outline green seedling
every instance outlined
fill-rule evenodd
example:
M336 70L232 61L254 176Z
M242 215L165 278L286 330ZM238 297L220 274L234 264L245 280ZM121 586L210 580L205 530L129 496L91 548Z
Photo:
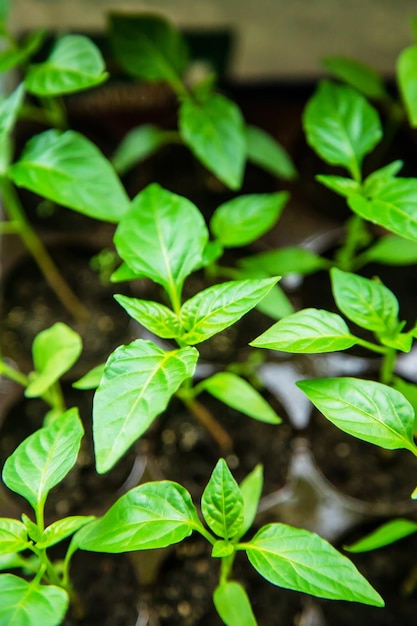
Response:
M49 407L45 420L52 420L60 416L65 410L65 406L59 379L72 368L81 354L82 348L82 341L79 335L65 324L58 322L49 328L39 333L35 338L32 345L33 370L27 376L10 365L6 359L0 357L0 374L21 385L25 388L25 397L30 398L42 398Z

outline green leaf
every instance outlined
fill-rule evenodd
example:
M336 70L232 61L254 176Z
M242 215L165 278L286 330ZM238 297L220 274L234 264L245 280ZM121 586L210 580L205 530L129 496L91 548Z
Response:
M417 264L417 241L409 240L397 235L385 235L369 248L365 251L364 256L367 262L374 262L397 266Z
M51 585L45 586L30 582L11 574L0 574L0 593L2 600L0 607L0 623L9 626L50 626L59 626L64 618L69 602L68 594L64 589Z
M344 166L351 174L354 179L359 181L361 177L361 167L364 156L370 152L382 138L382 131L380 121L376 111L361 94L347 86L336 85L326 81L322 81L314 95L309 101L304 112L303 120L308 144L326 161L330 164Z
M127 312L130 316L151 332L162 338L173 338L181 335L181 326L178 318L171 309L157 302L132 298L122 295L114 295L116 300Z
M252 126L248 126L246 131L247 147L247 160L259 166L273 175L281 179L288 180L294 180L297 176L297 172L291 158L285 149L270 135L260 128Z
M136 196L128 213L117 227L114 239L119 255L138 276L146 276L164 287L179 308L179 297L185 278L201 263L204 249L208 238L208 232L203 217L195 205L185 198L163 189L158 184L151 184Z
M374 550L391 544L399 540L417 532L417 523L406 519L397 519L387 522L365 537L348 546L344 546L344 549L350 552L356 553Z
M308 397L318 410L322 412L325 417L345 432L366 441L387 449L408 449L415 454L417 450L413 440L414 414L412 406L401 393L383 384L370 380L362 380L348 377L298 381L297 385Z
M282 288L278 285L274 285L265 298L260 301L256 308L261 312L274 320L278 320L295 312L294 307Z
M355 345L356 341L342 317L334 313L319 309L308 308L297 312L280 320L251 342L250 346L272 349L286 352L301 353L314 353L331 352L346 349Z
M265 272L269 275L279 275L284 276L291 273L295 273L303 275L307 275L329 266L327 261L308 249L294 246L291 246L269 251L243 258L239 260L239 265L248 270L256 270Z
M393 388L400 392L409 402L413 408L415 414L417 415L417 384L408 382L397 376L393 378L392 384ZM417 433L417 421L415 421L414 426L414 433Z
M235 548L233 544L228 541L224 540L217 540L213 545L211 556L214 558L222 558L230 556L235 552Z
M278 523L265 525L249 543L243 544L250 562L257 571L272 584L323 598L348 600L376 606L384 606L383 600L349 560L332 547L329 543L314 533Z
M198 159L221 181L233 190L239 189L242 185L246 156L246 131L242 114L236 105L220 94L211 94L204 102L200 103L194 101L190 98L185 99L180 106L179 115L179 131L184 142Z
M49 425L40 429L25 439L6 461L3 470L3 480L7 487L25 498L36 511L38 503L43 504L50 490L61 481L75 464L84 431L76 409L72 407Z
M358 182L350 178L332 175L317 175L316 180L324 185L336 193L344 197L349 197L352 193L356 193L360 192L360 186Z
M103 363L93 368L82 377L78 380L71 385L76 389L93 389L97 388L103 375L104 371L105 364Z
M368 98L378 100L385 100L388 96L384 83L380 75L371 67L356 60L340 56L331 56L322 60L323 64L326 69L339 79L345 82Z
M115 171L109 162L92 142L79 133L70 130L62 133L52 129L30 138L20 158L9 170L9 176L18 187L23 187L52 201L80 212L94 218L117 223L126 212L129 206L129 199Z
M23 523L17 520L8 518L0 518L0 553L1 555L18 552L25 550L29 545L26 527Z
M197 349L189 347L168 352L149 341L138 339L126 346L120 346L108 358L102 379L94 397L93 412L93 428L97 470L100 474L108 471L133 443L141 436L154 420L166 407L171 397L177 390L183 381L193 375L198 356Z
M244 379L231 372L219 372L201 382L201 389L203 389L227 405L259 421L273 424L277 424L282 421L269 404L255 388Z
M333 295L337 305L344 315L359 326L377 333L386 334L393 333L398 326L399 303L393 292L381 283L349 272L345 272L337 268L331 268L331 278Z
M240 535L241 537L251 528L257 513L263 487L263 469L262 465L257 465L242 481L239 486L244 502L244 520Z
M403 161L399 160L396 160L385 166L372 172L365 180L363 184L364 195L372 195L378 192L380 185L384 186L385 183L395 177L403 167Z
M415 44L404 49L400 54L397 60L397 78L403 102L408 116L409 122L412 127L417 127L417 45Z
M224 248L244 246L255 241L270 229L278 220L289 197L287 191L268 194L250 194L235 198L218 207L213 214L209 228Z
M187 490L179 484L169 481L146 483L130 490L115 502L102 518L87 526L77 533L75 540L79 548L95 552L117 553L165 547L181 541L191 534L193 530L198 530L201 526L196 509Z
M32 541L36 543L40 540L42 535L42 531L40 527L34 522L25 514L23 512L22 517L22 521L26 529L27 534Z
M219 459L202 496L201 503L202 512L205 520L212 531L218 536L224 539L228 540L238 535L242 528L243 522L243 499L238 485L230 471L224 459Z
M379 225L396 234L408 239L417 240L417 178L390 178L379 182L378 188L374 190L369 195L353 194L348 198L349 207L364 219Z
M44 63L29 66L24 82L27 90L31 93L41 97L57 96L83 90L100 84L105 81L108 76L102 56L98 48L89 38L82 35L77 34L62 36L55 44L50 55Z
M0 101L0 142L5 141L10 135L14 127L24 96L24 88L21 83L12 93L12 94Z
M119 175L124 175L133 167L153 154L160 148L168 143L172 140L172 133L163 130L151 124L144 124L130 130L125 136L117 148L112 158L112 163Z
M3 73L27 62L29 58L39 50L45 40L46 32L44 29L40 29L30 32L27 36L20 44L18 48L14 47L7 48L0 53L0 73Z
M95 516L71 516L59 520L51 524L46 528L37 544L37 548L44 549L54 545L73 534L87 524L95 520Z
M378 340L384 345L391 348L405 352L409 352L413 344L413 339L411 333L405 333L397 332L397 334L379 335ZM402 327L401 323L398 327Z
M233 324L254 307L264 298L278 279L274 278L236 281L230 281L210 287L200 292L184 303L181 309L181 321L185 330L182 340L189 345L193 345L202 342Z
M219 615L226 626L257 626L257 622L252 610L250 602L245 590L240 583L233 581L227 581L216 587L213 596L214 604Z
M177 30L165 19L156 15L138 15L111 13L110 18L110 37L116 56L125 70L133 76L150 81L166 81L181 90L180 78L188 63L188 50L182 34Z
M82 341L80 336L64 323L57 322L49 328L37 334L33 342L32 349L33 360L36 372L32 374L31 380L25 391L26 397L38 397L45 393L64 373L70 370L82 352Z

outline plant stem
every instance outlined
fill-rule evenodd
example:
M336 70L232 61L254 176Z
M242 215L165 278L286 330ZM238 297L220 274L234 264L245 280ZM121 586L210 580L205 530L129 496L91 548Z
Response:
M355 254L360 244L364 228L364 220L359 215L355 214L348 220L346 225L347 231L346 237L342 247L336 253L335 259L340 269L347 271L351 271L354 261Z
M27 387L29 383L29 378L17 370L7 364L4 360L0 358L0 374L5 376L11 380L23 386L23 387Z
M380 381L383 383L388 385L392 383L397 356L397 351L393 348L388 348L384 356L381 367L380 376Z
M178 396L184 403L189 410L206 429L219 445L224 454L229 454L233 448L233 441L229 434L224 429L207 408L194 398L190 397L186 394L179 393Z
M229 556L221 558L220 584L226 583L231 573L236 554L236 552L234 552Z
M385 356L390 349L373 343L368 341L352 335L352 336L355 340L356 344L366 348L372 351Z
M77 321L81 322L89 318L89 312L74 293L62 276L39 237L32 228L23 211L16 193L13 187L7 179L1 178L0 185L6 210L12 222L19 224L19 235L27 248L34 258L49 284L63 305Z

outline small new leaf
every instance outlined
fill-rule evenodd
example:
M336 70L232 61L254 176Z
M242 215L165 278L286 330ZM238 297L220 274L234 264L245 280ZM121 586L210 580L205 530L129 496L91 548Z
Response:
M245 590L240 583L233 581L227 581L218 586L215 590L213 595L213 599L217 612L226 626L257 626L257 622L252 610L250 602Z
M336 77L344 81L358 91L368 98L378 100L383 100L387 98L388 94L385 88L384 83L381 77L372 67L352 59L340 56L334 56L323 59L323 66Z
M252 126L248 126L246 131L247 147L247 160L262 168L278 178L286 180L294 180L297 176L297 172L295 166L286 150L270 135L260 128Z
M243 524L243 499L239 487L231 473L224 459L220 459L217 464L203 493L201 502L203 515L206 522L212 531L218 536L224 539L228 540L238 535L242 528Z
M348 546L344 546L344 549L350 552L356 553L374 550L391 544L399 540L417 532L417 523L407 519L397 519L387 522L365 537Z
M34 584L12 574L0 574L0 593L2 600L0 607L0 623L5 625L24 626L39 624L43 626L59 626L62 622L68 607L69 599L67 592L58 586Z
M240 535L243 536L251 527L256 516L263 487L263 468L261 465L257 465L242 481L239 486L244 502L244 520Z
M0 555L8 554L23 551L29 546L28 535L25 525L18 520L6 518L0 518Z
M162 338L173 338L181 335L181 326L178 318L171 309L157 302L132 298L122 295L114 295L116 300L127 312L130 316L151 332Z
M349 329L341 316L324 310L309 308L300 311L280 320L261 335L250 343L251 346L295 353L321 353L347 349L356 344L355 338L350 333Z
M214 558L223 558L229 556L234 553L235 549L234 545L228 541L222 540L217 540L213 546L211 556Z

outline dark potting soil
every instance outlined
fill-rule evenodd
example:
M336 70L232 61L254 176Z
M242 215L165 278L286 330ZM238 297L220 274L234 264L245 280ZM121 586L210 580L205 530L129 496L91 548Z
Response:
M86 321L76 322L59 301L47 283L34 261L28 257L17 265L7 278L3 294L1 317L1 332L2 352L20 364L25 371L31 368L31 348L34 337L57 321L66 323L81 335L83 343L83 351L79 360L72 371L73 376L82 375L94 366L104 361L112 350L123 342L133 339L129 330L130 319L112 297L116 291L125 292L124 286L104 285L100 282L99 275L90 268L89 261L96 251L83 247L61 247L50 250L56 264L71 287L83 303L90 315Z

